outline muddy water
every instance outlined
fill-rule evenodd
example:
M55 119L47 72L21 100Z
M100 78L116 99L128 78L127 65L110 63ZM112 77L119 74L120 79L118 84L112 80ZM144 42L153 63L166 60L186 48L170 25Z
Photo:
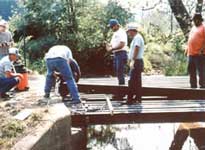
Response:
M173 140L175 139L175 141L178 145L179 147L181 144L182 150L196 150L198 149L194 141L195 140L196 142L197 138L194 139L190 136L185 137L184 135L181 137L174 137L175 134L180 124L176 123L175 124L171 123L167 123L165 124L146 124L124 125L101 126L90 126L88 129L88 142L87 149L92 150L169 150ZM199 131L197 131L198 137L201 138L205 135L201 135L199 134L204 134L203 132ZM173 146L173 150L177 150L175 146L175 149ZM204 139L204 143L205 141L205 137ZM189 132L186 133L190 133L190 130Z

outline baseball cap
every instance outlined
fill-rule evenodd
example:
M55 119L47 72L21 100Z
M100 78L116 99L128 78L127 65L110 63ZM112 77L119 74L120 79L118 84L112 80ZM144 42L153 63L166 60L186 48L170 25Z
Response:
M108 27L112 27L116 25L119 25L119 23L117 19L110 19L109 22Z
M16 48L9 48L9 54L13 54L18 56L19 54L19 50Z
M138 31L139 27L139 25L135 23L131 23L127 25L127 31L131 30L135 30Z
M0 21L0 26L6 27L7 25L7 21L3 20Z

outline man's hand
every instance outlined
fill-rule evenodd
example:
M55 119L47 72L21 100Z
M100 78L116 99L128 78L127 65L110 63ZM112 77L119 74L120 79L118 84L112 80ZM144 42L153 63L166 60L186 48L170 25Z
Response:
M108 43L106 43L106 50L109 51L107 52L112 51L112 45Z
M16 73L15 76L20 78L20 80L24 80L22 79L24 78L22 74Z
M133 60L131 60L129 65L130 69L134 69L134 65L135 61Z

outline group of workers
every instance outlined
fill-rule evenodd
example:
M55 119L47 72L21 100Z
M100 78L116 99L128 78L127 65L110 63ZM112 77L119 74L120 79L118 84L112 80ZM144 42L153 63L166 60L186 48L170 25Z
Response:
M143 37L138 30L139 28L137 24L131 23L127 25L127 30L123 29L117 19L110 19L108 26L112 29L113 33L112 37L111 42L106 44L106 50L113 53L114 57L114 68L118 81L118 85L125 85L125 67L128 62L130 69L130 77L128 83L128 88L127 99L126 104L141 103L142 89L142 74L144 66L143 60L144 50L144 41ZM49 98L54 79L54 74L56 71L60 73L65 81L70 92L71 98L72 98L71 105L77 105L81 104L81 101L79 93L70 64L74 60L72 54L71 50L67 46L63 45L54 45L48 51L45 56L47 71L45 86L45 93L44 97ZM205 88L205 51L204 53L205 45L205 27L203 24L203 19L201 14L196 14L192 17L194 25L190 32L186 51L185 52L188 57L188 71L190 75L190 82L191 88L197 88L197 72L199 75L199 82L200 88ZM12 73L12 63L17 59L18 55L18 49L14 48L9 44L13 42L10 32L7 29L7 23L2 21L0 23L0 97L7 97L6 92L16 85L17 85L22 76L16 73ZM113 99L121 99L125 97L125 93L118 93L113 95ZM129 53L127 56L128 42L128 35L132 40L130 45Z

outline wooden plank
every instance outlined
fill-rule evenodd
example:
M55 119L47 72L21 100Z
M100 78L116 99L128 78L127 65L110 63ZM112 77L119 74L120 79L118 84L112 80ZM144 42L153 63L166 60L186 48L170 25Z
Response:
M199 89L181 88L163 88L147 87L143 87L142 90L142 96L167 96L169 100L170 99L180 99L184 100L184 99L188 100L199 99L205 99L205 89ZM115 94L120 93L127 94L128 92L128 87L126 86L108 85L104 85L84 84L78 84L79 91L85 93L104 94Z
M78 115L72 116L72 126L77 127L86 125L90 125L109 124L121 124L140 123L164 123L183 122L196 122L205 121L205 112L173 112L169 113L134 113L124 114L106 115L107 114L102 115L98 115L98 114L90 116L80 115Z

